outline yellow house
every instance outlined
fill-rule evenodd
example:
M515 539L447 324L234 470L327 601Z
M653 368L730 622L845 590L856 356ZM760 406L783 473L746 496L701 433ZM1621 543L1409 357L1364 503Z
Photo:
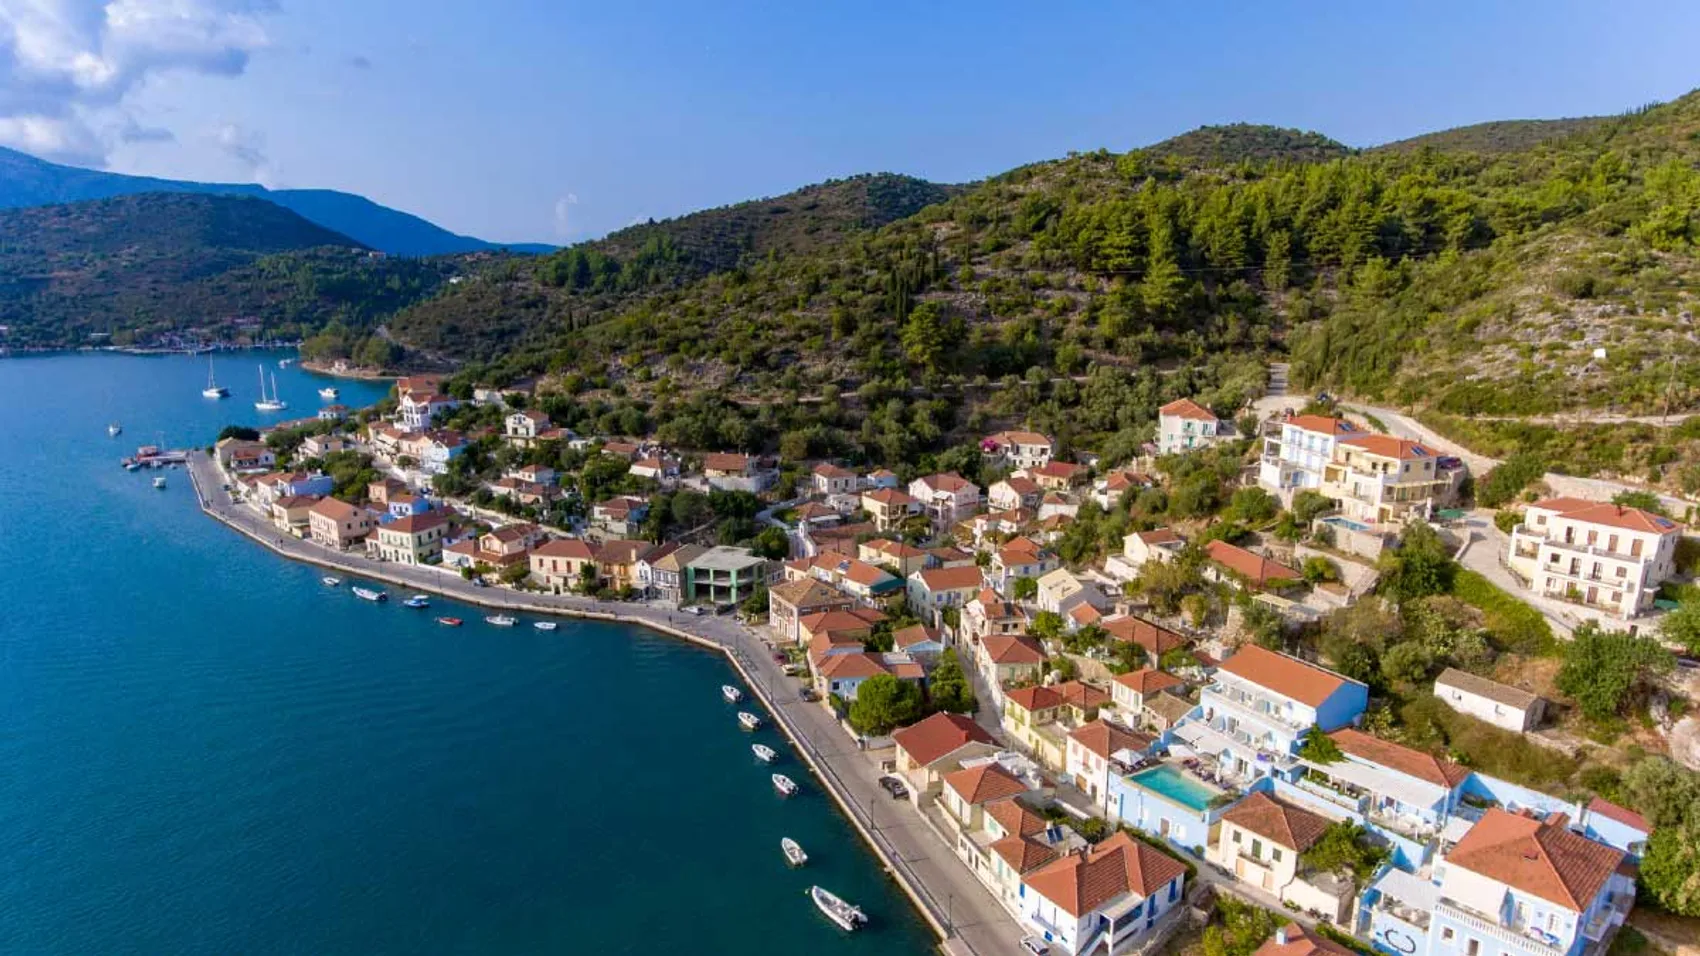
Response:
M291 495L274 501L272 507L272 521L279 529L299 538L307 538L310 533L310 519L312 508L320 500L317 496L303 495Z
M1042 766L1059 773L1066 772L1068 732L1097 718L1099 709L1111 699L1104 691L1078 681L1070 681L1059 685L1036 685L1007 691L1004 695L1003 727L1010 735L1031 752Z
M405 564L434 564L441 560L443 539L447 533L448 521L442 512L433 511L404 517L379 526L376 535L376 553L379 560Z
M571 538L549 540L532 550L529 556L530 574L535 581L557 594L576 588L583 579L583 570L586 565L594 567L596 562L595 555L590 545L583 540Z
M1228 869L1240 881L1268 892L1301 909L1314 909L1338 921L1349 908L1353 892L1351 884L1328 875L1303 872L1300 855L1318 842L1330 825L1330 819L1259 791L1249 795L1223 814L1216 844L1210 854L1213 861Z
M309 533L312 541L325 546L340 549L346 549L356 542L364 539L375 525L375 516L367 510L334 498L324 498L313 505L309 512Z

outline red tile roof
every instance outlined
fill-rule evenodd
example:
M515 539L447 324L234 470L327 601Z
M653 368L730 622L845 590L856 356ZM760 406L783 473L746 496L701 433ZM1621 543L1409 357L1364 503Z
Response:
M1438 453L1428 446L1415 441L1378 434L1369 434L1341 440L1339 444L1352 446L1361 448L1373 455L1404 461L1438 457Z
M1352 423L1343 419L1314 415L1301 415L1286 420L1285 424L1294 426L1303 430L1327 435L1346 436L1366 434L1365 432Z
M828 462L823 462L816 465L812 471L815 475L831 479L852 479L858 477L854 471Z
M1031 664L1040 664L1046 659L1042 649L1033 638L1023 635L989 635L981 639L983 650L989 660L998 665Z
M962 566L958 567L932 569L915 572L917 576L929 592L967 589L978 589L983 583L982 571L976 566Z
M1143 752L1156 738L1114 725L1100 718L1071 731L1069 736L1087 750L1099 757L1107 759L1114 753L1124 749Z
M1532 507L1557 511L1566 519L1597 524L1632 531L1647 532L1657 534L1678 533L1684 529L1681 523L1637 508L1627 507L1605 502L1590 502L1569 498L1559 498L1536 502Z
M971 742L993 744L993 737L972 719L966 716L941 712L892 733L893 743L907 753L913 762L919 765L928 765Z
M1030 836L1047 829L1048 824L1044 818L1025 807L1016 798L1006 798L985 804L984 813L997 822L1008 834L1016 836Z
M1053 442L1046 436L1036 432L1016 430L997 432L982 441L1000 445L1007 444L1038 445L1050 446Z
M1218 416L1187 397L1162 405L1159 410L1160 415L1203 421L1216 421Z
M1344 753L1385 767L1449 790L1466 779L1472 771L1455 763L1406 746L1378 738L1352 728L1345 728L1328 735Z
M1211 540L1205 547L1207 557L1228 570L1247 579L1255 586L1261 586L1271 580L1297 580L1302 576L1296 571L1247 550L1220 540Z
M1589 813L1597 814L1645 833L1651 833L1651 826L1642 814L1610 802L1596 796L1586 807Z
M989 849L996 854L1013 870L1018 874L1025 874L1056 859L1056 850L1048 844L1032 839L1020 836L1011 835L999 839L989 845ZM1002 801L1008 803L1014 801Z
M1120 615L1105 619L1098 625L1113 638L1121 641L1136 643L1154 657L1159 657L1171 650L1185 646L1187 641L1183 635L1136 616Z
M1166 527L1138 533L1138 538L1147 545L1158 545L1172 543L1181 543L1185 541L1171 528Z
M957 770L942 777L943 784L957 793L967 804L974 805L1015 796L1027 792L1028 786L997 763L990 762L972 768Z
M1316 843L1331 823L1327 818L1258 791L1242 800L1223 815L1222 819L1285 847L1302 852Z
M710 453L704 457L704 471L716 471L742 473L751 466L752 460L749 456L733 453Z
M1307 930L1295 923L1290 923L1266 940L1251 956L1356 956L1354 950Z
M416 534L428 531L447 523L447 518L443 513L434 511L402 517L381 526L381 530L385 530L410 534Z
M1489 809L1447 856L1448 864L1493 879L1513 888L1580 912L1587 909L1606 881L1626 858L1623 852L1570 831L1565 827L1496 809Z
M892 634L894 646L900 649L905 649L919 643L931 641L936 642L940 641L939 629L925 625L917 624L896 631Z
M832 678L866 678L890 672L878 657L865 651L827 655L820 663L817 668L823 677Z
M968 481L955 472L947 472L927 476L917 480L922 483L930 490L936 492L944 492L953 494L970 489L978 489L973 483Z
M587 542L574 538L559 538L545 542L534 549L531 554L538 557L554 557L583 560L594 560L594 552Z
M1220 665L1220 669L1255 684L1312 707L1319 706L1341 687L1352 682L1347 678L1322 668L1253 644L1245 644Z
M1172 688L1185 686L1185 682L1174 675L1147 667L1113 677L1114 682L1144 696Z
M894 488L881 488L863 492L863 498L888 507L907 506L917 504L918 500L906 493Z
M1023 878L1023 883L1072 916L1079 918L1126 894L1150 897L1176 878L1185 876L1186 868L1182 863L1124 832L1119 832L1094 847L1068 855Z

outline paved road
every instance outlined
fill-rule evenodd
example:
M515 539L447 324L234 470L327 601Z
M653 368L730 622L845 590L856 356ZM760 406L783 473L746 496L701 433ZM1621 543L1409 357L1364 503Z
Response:
M954 937L946 941L947 950L989 956L1019 952L1020 927L945 844L929 830L910 802L892 800L878 785L879 767L858 749L825 707L798 699L799 680L784 675L766 642L730 616L691 615L657 605L605 603L577 596L522 593L494 587L476 588L456 574L435 569L372 561L362 555L337 552L278 533L272 525L222 491L223 478L207 456L197 453L189 463L206 510L286 557L334 567L340 571L447 595L474 604L522 610L587 614L646 624L684 634L725 649L752 679L794 741L832 781L858 821L917 892L937 923L951 928Z

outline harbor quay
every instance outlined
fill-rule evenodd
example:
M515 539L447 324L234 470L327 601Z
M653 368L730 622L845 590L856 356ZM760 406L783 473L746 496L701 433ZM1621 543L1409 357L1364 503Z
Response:
M444 597L505 613L530 613L634 624L723 653L747 686L755 694L821 784L939 937L939 951L956 956L998 956L1020 952L1021 928L917 814L879 788L880 768L850 742L831 714L788 690L797 682L782 671L764 640L730 616L694 615L645 604L606 602L575 595L523 594L506 589L474 586L459 576L436 568L373 561L360 554L337 552L305 540L280 534L272 524L230 498L215 460L197 450L187 455L187 468L201 512L278 555L332 571Z

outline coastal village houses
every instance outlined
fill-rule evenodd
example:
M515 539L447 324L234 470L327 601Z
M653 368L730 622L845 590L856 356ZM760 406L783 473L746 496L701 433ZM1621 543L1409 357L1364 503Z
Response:
M314 542L324 546L340 550L345 550L364 540L376 525L377 517L367 510L334 498L323 498L309 509L309 535Z
M1561 496L1536 502L1525 509L1522 522L1512 530L1506 558L1511 568L1541 595L1575 603L1614 619L1629 620L1651 609L1659 586L1675 574L1675 551L1684 527L1674 520L1636 508Z
M552 593L561 594L575 590L585 581L585 567L595 568L595 554L589 542L574 538L560 538L545 542L532 550L529 557L530 575L534 581Z
M1016 469L1025 469L1041 467L1049 463L1054 455L1054 444L1047 436L1035 432L1018 430L1000 432L986 437L981 443L982 454L993 467Z
M1259 776L1294 769L1302 737L1314 726L1328 732L1351 724L1360 718L1369 703L1366 685L1307 662L1247 643L1222 663L1200 696L1201 719L1175 728L1174 735L1196 751L1217 761L1222 776L1249 782Z
M1159 411L1158 448L1160 455L1177 454L1203 447L1219 441L1236 437L1232 423L1220 421L1214 413L1190 399L1183 398L1162 406Z
M1150 932L1166 913L1183 904L1187 867L1178 860L1125 833L1117 833L1095 846L1070 853L1022 878L1021 919L1026 927L1069 953L1088 954L1103 952L1118 954L1135 950L1141 937Z
M1276 496L1286 505L1290 505L1294 494L1301 490L1321 491L1325 467L1333 461L1336 443L1344 439L1365 436L1367 432L1345 419L1314 415L1301 415L1282 421L1277 436L1267 438L1259 463L1258 483Z
M443 540L448 528L447 517L441 512L432 511L396 519L379 525L368 549L381 561L416 565L439 563L442 554Z

